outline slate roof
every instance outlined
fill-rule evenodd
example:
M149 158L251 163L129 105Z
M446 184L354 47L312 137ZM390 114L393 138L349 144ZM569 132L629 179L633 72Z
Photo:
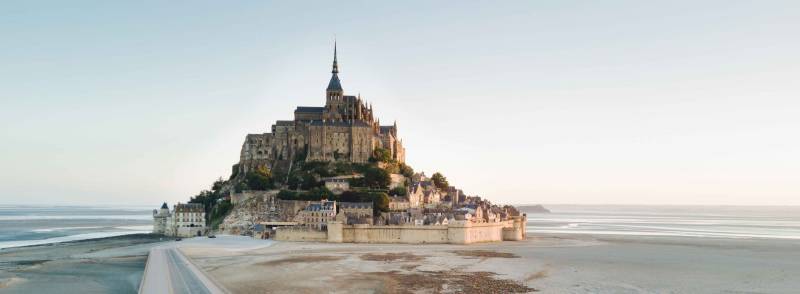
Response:
M308 211L314 211L329 210L333 210L333 202L326 202L324 203L314 203L307 206L306 209Z
M323 107L314 107L298 106L295 111L295 112L310 113L321 113L323 112L325 108Z
M394 126L380 126L380 132L383 133L390 133Z
M335 91L342 91L342 88L341 83L338 77L338 74L334 73L332 76L328 86L326 90L330 91L334 90Z
M327 121L323 123L323 121L312 121L310 124L313 126L320 126L324 125L329 126L350 126L352 125L358 127L370 127L368 126L370 125L365 122L359 120L352 122L352 123L348 121Z
M361 209L367 209L367 208L371 209L374 203L370 202L339 202L339 208L342 209L352 208Z

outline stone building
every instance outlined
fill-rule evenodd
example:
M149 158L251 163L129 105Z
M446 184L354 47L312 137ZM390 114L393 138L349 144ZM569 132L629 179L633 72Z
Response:
M388 207L390 211L404 211L410 208L411 208L411 204L408 198L404 197L390 197L390 201Z
M337 210L335 201L322 200L318 202L312 202L297 214L297 218L300 223L306 226L315 228L316 229L324 229L327 227L327 223L335 219Z
M158 210L154 209L153 212L153 234L166 234L168 224L170 220L171 214L168 206L165 201Z
M354 176L339 176L335 177L329 177L321 178L321 181L324 182L325 187L333 193L337 195L341 194L346 191L350 190L350 180L354 178Z
M346 95L338 75L339 71L336 49L334 45L334 56L331 78L325 91L325 105L321 107L312 107L300 106L295 109L293 120L280 120L273 124L269 133L247 135L240 154L240 162L236 166L236 173L243 174L260 166L274 169L283 165L287 166L295 159L303 159L307 161L345 161L357 163L366 163L376 148L383 148L389 151L393 159L399 162L405 162L405 150L399 136L396 122L391 125L381 125L374 112L373 107L359 96Z
M172 212L170 212L166 203L164 203L159 210L153 210L154 226L153 232L157 234L163 234L169 236L190 237L197 236L201 236L206 233L205 222L205 210L203 204L195 203L191 203L183 204L179 203L175 205Z
M344 216L344 224L373 224L373 202L338 202L339 210L338 215Z

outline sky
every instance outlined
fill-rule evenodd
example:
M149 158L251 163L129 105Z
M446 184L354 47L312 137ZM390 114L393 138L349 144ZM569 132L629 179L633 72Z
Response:
M347 95L359 94L372 104L384 125L397 120L409 164L418 171L441 172L468 194L486 197L497 203L768 205L800 205L800 4L795 1L423 1L402 2L344 1L20 1L0 3L0 204L115 205L154 205L185 201L220 177L228 178L246 134L268 132L273 121L291 119L295 106L323 106L332 58L333 38L337 38L342 85Z

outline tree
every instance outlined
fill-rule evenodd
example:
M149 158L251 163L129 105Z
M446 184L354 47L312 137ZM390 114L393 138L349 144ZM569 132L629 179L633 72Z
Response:
M373 193L372 196L373 208L376 215L377 215L377 212L388 212L389 210L389 205L390 201L389 196L385 193Z
M229 200L225 200L220 202L212 208L209 218L209 222L211 225L212 229L217 229L219 225L223 221L225 216L229 213L233 206Z
M433 174L431 178L434 183L434 185L438 188L443 191L445 191L449 188L449 184L446 178L441 173L437 172Z
M316 187L322 186L321 182L317 181L317 179L313 174L309 173L304 173L302 176L301 189L305 190L309 190Z
M245 190L248 190L249 188L246 183L240 182L236 184L234 188L235 193L240 193Z
M257 190L265 190L272 189L273 185L271 177L271 172L265 167L260 167L252 172L247 173L246 177L246 181L247 185L250 189Z
M389 191L389 195L394 196L406 196L407 194L407 190L404 186L400 186L394 188Z
M364 198L362 194L364 193L360 192L357 192L352 190L348 190L339 195L339 201L346 202L364 202Z
M277 198L283 200L297 200L298 198L298 196L296 192L286 190L282 190L277 194Z
M381 162L388 163L393 161L392 158L391 153L389 150L382 148L376 148L375 150L374 148L372 155L369 160L372 162Z
M218 178L213 184L212 187L212 191L220 191L220 190L226 183L226 181L222 179L222 177Z
M374 167L367 170L364 175L364 183L367 187L381 189L386 189L391 183L391 178L389 173L381 168Z
M334 194L331 191L325 187L316 187L305 193L303 193L299 196L299 200L316 201L318 201L322 199L330 199L328 198Z
M413 168L412 168L404 163L400 163L399 169L399 173L408 178L410 178L413 176L414 172Z

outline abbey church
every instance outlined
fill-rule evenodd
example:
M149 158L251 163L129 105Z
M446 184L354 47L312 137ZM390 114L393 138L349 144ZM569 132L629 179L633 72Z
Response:
M366 163L376 148L382 148L389 151L393 159L399 162L405 162L405 150L397 134L397 123L381 127L380 120L375 117L371 103L367 105L359 96L345 96L338 74L339 70L335 43L331 78L325 91L326 101L324 107L314 107L300 106L295 109L293 120L280 120L271 126L271 132L260 134L248 134L242 147L237 171L245 173L260 166L274 169L297 160L314 161L346 161L356 163Z

